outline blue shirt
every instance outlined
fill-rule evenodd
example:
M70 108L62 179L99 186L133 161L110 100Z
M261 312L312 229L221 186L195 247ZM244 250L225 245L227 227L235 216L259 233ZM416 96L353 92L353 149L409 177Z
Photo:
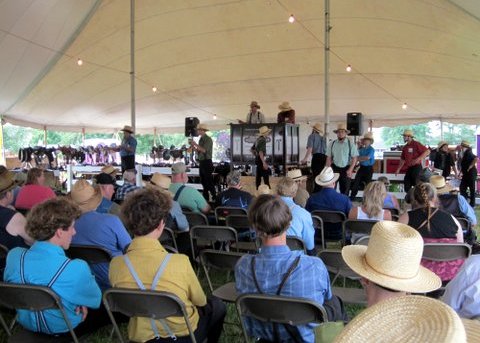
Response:
M97 207L96 212L101 213L110 213L110 210L114 203L110 200L106 199L107 198L102 197L102 200L99 206Z
M325 154L326 150L326 139L318 133L317 132L313 132L308 136L307 143L307 148L312 148L312 154L319 154L317 153Z
M123 224L117 216L90 211L83 214L76 220L74 225L76 233L72 240L72 244L101 246L106 249L111 253L112 257L122 255L126 248L131 242L131 238ZM92 270L100 287L103 289L109 288L110 286L108 275L109 263L101 263L92 266Z
M458 194L459 208L462 213L468 220L471 224L473 226L477 224L477 220L476 215L473 209L468 202L462 195Z
M187 231L189 228L189 224L187 219L185 215L184 215L180 205L177 201L172 201L172 207L170 211L170 214L175 222L177 226L176 229L179 231Z
M99 308L101 300L101 292L86 262L78 259L71 260L51 287L51 288L61 299L67 315L74 328L82 322L82 313L76 314L75 311L78 306L84 306L92 308ZM24 271L25 283L44 286L48 284L64 262L68 260L62 248L47 241L36 241L27 252L24 261ZM35 312L24 310L18 310L18 320L22 326L29 330L37 332L54 333L68 332L68 328L59 310L48 310L42 311L50 332L42 325L37 322ZM20 273L20 257L26 249L22 248L14 248L8 253L4 279L8 283L22 283Z
M121 145L127 146L134 149L133 150L132 152L128 151L125 149L120 149L120 153L119 151L121 157L128 156L134 156L137 144L137 140L132 136L131 135L127 138L123 138Z
M301 238L304 242L307 250L313 250L315 246L314 235L315 237L315 230L313 226L312 218L310 213L298 205L294 203L293 199L289 197L281 196L282 200L286 203L290 210L292 214L292 221L287 231L287 236L295 236Z
M125 180L123 185L118 187L116 193L116 199L120 201L123 201L128 193L132 192L138 189L140 189L141 188L137 186L126 181Z
M359 157L369 157L369 159L364 161L360 161L360 165L363 166L373 166L375 162L375 150L370 144L370 146L362 148L359 151Z
M238 262L235 268L236 289L238 294L253 293L259 293L254 283L251 265L251 259L255 257L255 274L262 292L268 294L275 295L284 275L298 256L301 256L299 263L285 283L281 292L281 296L300 297L314 301L322 305L325 299L331 299L332 295L328 271L320 258L305 255L300 251L292 251L285 245L280 246L264 246L258 255L244 255ZM246 317L244 321L248 333L254 337L259 337L273 341L273 324L262 322ZM315 342L313 328L318 324L308 324L306 325L298 326L299 332L305 342ZM290 337L283 326L279 326L279 337Z

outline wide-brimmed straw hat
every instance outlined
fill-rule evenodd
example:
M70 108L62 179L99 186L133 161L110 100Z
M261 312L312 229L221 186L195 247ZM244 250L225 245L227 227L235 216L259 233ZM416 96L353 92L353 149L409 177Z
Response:
M467 338L467 342L480 342L480 320L461 318L463 319L461 319L465 329Z
M257 101L253 101L250 103L250 107L257 107L255 108L259 109L261 108Z
M114 176L117 174L118 170L119 169L117 169L111 165L106 165L101 168L101 172L104 173Z
M464 147L470 148L471 146L470 142L466 140L462 140L460 144L463 148Z
M281 112L289 111L293 109L291 107L289 103L290 102L285 101L281 103L278 107L279 108Z
M371 141L371 143L372 145L374 141L373 134L370 132L366 132L363 137L362 139L364 140L367 139Z
M315 123L312 127L313 130L321 134L323 134L323 125L320 123Z
M325 167L321 172L320 174L316 176L315 180L315 184L316 183L321 186L325 186L337 181L339 177L340 173L334 173L332 168L330 167Z
M441 175L434 175L430 177L429 182L431 184L436 188L437 192L437 194L443 194L451 192L453 189L448 183L447 185L445 178Z
M259 128L259 132L258 135L261 136L268 136L272 131L271 129L266 126L263 126Z
M386 343L421 342L450 343L462 343L467 342L467 334L461 319L451 307L438 300L424 296L412 295L396 297L382 301L366 309L354 318L335 339L334 343L346 343L350 342L361 343L381 342Z
M414 136L413 131L409 129L406 130L405 129L402 135L403 136L408 136L413 138Z
M448 145L448 142L444 141L440 141L438 144L438 149L440 149L445 145L449 146Z
M77 204L80 208L83 213L95 210L100 204L102 200L102 195L100 190L98 187L94 187L86 180L80 179L73 185L70 196L73 202Z
M171 178L167 176L157 172L152 175L152 176L149 184L147 182L147 187L150 183L150 185L154 186L159 187L164 190L168 189L171 183Z
M7 170L0 174L0 193L3 193L11 190L17 186L18 184L16 181L13 173Z
M346 131L347 134L351 133L349 132L351 131L347 130L345 123L340 123L337 125L337 129L333 130L334 133L338 133L337 132L342 130Z
M199 130L205 131L209 131L209 129L207 125L205 124L197 124L197 125L196 129Z
M132 126L126 125L125 125L123 129L119 130L122 131L132 133L134 133L134 130Z
M373 225L368 246L355 245L347 246L342 249L342 256L348 266L358 274L374 283L393 290L416 293L430 292L441 287L441 280L435 273L420 265L423 252L424 241L418 231L405 224L391 221L381 221Z
M309 178L306 176L302 175L302 171L299 169L293 169L288 171L286 176L294 180L294 181L298 181L303 180Z
M259 186L256 192L256 196L270 194L272 194L272 192L269 186L264 184L263 184Z

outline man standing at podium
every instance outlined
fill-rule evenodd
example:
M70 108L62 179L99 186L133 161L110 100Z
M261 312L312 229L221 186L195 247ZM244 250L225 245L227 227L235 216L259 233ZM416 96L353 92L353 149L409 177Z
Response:
M239 119L239 123L244 124L260 124L265 122L265 118L263 113L259 111L260 109L260 105L256 102L258 101L252 101L250 105L250 112L247 114L246 121L244 122L240 120Z

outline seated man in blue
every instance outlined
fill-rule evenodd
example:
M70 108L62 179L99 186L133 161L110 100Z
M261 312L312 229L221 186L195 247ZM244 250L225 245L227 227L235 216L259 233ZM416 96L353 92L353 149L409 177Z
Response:
M257 293L305 298L321 304L333 298L330 286L329 274L321 259L306 255L301 251L291 251L286 244L286 232L292 220L292 215L286 203L279 196L267 195L260 195L252 204L249 211L249 220L262 241L262 247L260 253L256 255L245 255L238 262L235 269L236 290L238 294ZM284 325L278 325L278 335L274 334L273 324L261 322L252 318L244 318L247 331L250 336L275 342L294 341ZM317 325L313 323L291 328L297 331L304 342L315 342L313 329Z
M252 195L245 191L241 190L242 186L241 181L241 173L237 170L233 170L228 174L226 178L226 182L228 187L225 191L221 192L217 197L215 205L216 207L220 206L233 207L247 209L252 201Z
M5 282L12 283L48 286L59 296L69 319L79 336L95 330L109 321L105 311L86 309L90 308L98 309L101 302L101 292L86 262L78 259L71 260L66 257L64 250L68 249L72 238L75 234L74 221L80 214L80 209L65 198L54 198L34 207L28 217L26 231L36 241L30 249L20 248L14 248L9 252L4 276ZM18 322L25 328L32 331L52 334L68 333L68 328L59 310L47 310L39 312L34 312L27 310L18 310Z
M78 205L82 213L75 223L76 236L72 239L72 244L96 246L102 247L109 251L112 257L122 255L132 240L129 234L120 219L114 215L95 212L101 202L102 196L98 187L93 187L85 180L78 180L72 188L71 195L72 201ZM110 286L108 275L109 267L109 263L100 263L91 266L93 272L99 285L102 290L109 288Z
M112 201L113 196L115 192L116 182L114 177L106 173L101 173L95 176L96 185L99 187L102 195L102 200L100 204L97 208L96 211L100 213L107 213L116 215L120 217L120 205Z
M346 195L339 193L335 190L335 184L339 177L339 173L334 173L331 167L325 167L319 175L315 179L316 184L317 184L323 188L319 191L311 195L306 204L306 210L310 212L317 210L339 211L344 213L347 218L352 206L350 199ZM342 239L342 223L334 224L328 224L324 224L325 238L332 240L338 240Z
M297 193L298 185L291 177L282 177L277 184L277 192L290 209L292 216L292 220L287 231L287 236L295 236L303 240L309 255L315 255L315 240L314 242L315 231L312 219L311 214L299 205L295 204L293 199Z

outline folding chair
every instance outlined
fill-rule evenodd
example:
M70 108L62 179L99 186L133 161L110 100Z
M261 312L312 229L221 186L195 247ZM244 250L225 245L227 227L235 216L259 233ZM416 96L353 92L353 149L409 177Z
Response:
M85 261L90 265L102 263L108 263L111 261L112 257L109 251L102 247L98 246L82 245L78 245L72 244L65 252L68 257L72 259L81 259Z
M304 298L286 297L282 296L258 294L243 294L238 297L236 301L236 306L239 318L246 317L251 317L260 321L270 323L287 324L295 326L311 323L321 323L328 322L328 318L325 309L320 305ZM241 318L241 324L245 342L249 342L249 337L246 328Z
M0 306L13 310L22 309L33 311L41 311L50 309L54 309L58 310L65 321L69 330L71 337L56 336L33 332L25 329L18 330L12 336L10 330L6 330L9 337L9 342L50 342L69 341L73 340L75 343L79 342L72 325L66 313L61 300L57 294L51 289L47 287L23 284L14 284L0 282ZM2 318L3 324L5 323Z
M346 237L350 234L357 234L368 235L368 237L371 233L372 227L379 221L377 220L371 220L355 219L357 220L347 219L343 224L343 239L344 245L346 242ZM353 239L352 242L353 244Z
M256 240L253 239L252 235L252 231L247 214L231 214L226 217L226 226L232 227L236 230L239 237L238 250L252 252L257 252L259 247ZM245 242L243 239L247 238Z
M335 274L331 281L332 291L336 296L338 296L346 303L366 305L366 295L363 288L359 288L345 287L346 278L353 280L359 280L360 276L356 273L346 264L341 255L341 250L325 250L320 252L319 257L323 262L330 273ZM334 283L339 277L343 277L343 287L333 287Z
M226 217L230 215L247 215L247 210L246 210L242 208L223 206L219 206L214 209L217 226L218 225L226 225Z
M190 239L193 259L196 260L196 253L199 239L202 244L209 245L213 247L214 243L218 242L227 243L235 242L235 246L238 246L238 239L236 230L230 227L224 226L197 225L190 229ZM239 250L236 248L237 252Z
M190 228L197 225L209 225L209 223L208 219L205 215L205 214L197 212L187 212L185 211L183 212L186 217L189 224Z
M209 287L213 295L227 302L234 303L237 297L235 286L235 282L229 282L223 285L218 288L214 289L209 274L209 267L217 270L233 272L238 261L244 254L236 252L227 252L208 249L200 251L200 261L206 276Z
M164 227L161 237L159 239L163 246L169 246L173 247L178 252L178 248L174 231L168 227Z
M300 238L296 236L287 236L286 239L287 246L291 249L289 250L301 250L306 254L307 252L304 241Z
M323 221L319 216L313 215L312 214L313 227L314 225L315 233L315 245L321 244L320 245L320 250L322 250L326 249L325 236L324 234Z
M191 341L196 342L195 336L188 318L188 315L184 303L175 295L171 293L159 291L131 289L117 288L112 288L105 291L103 295L103 303L112 323L115 332L121 343L125 342L112 312L119 312L129 317L138 317L149 318L157 320L169 317L183 317L186 323L189 333Z
M320 210L315 210L311 212L311 216L317 216L321 218L323 222L324 235L326 240L334 242L342 241L343 237L343 223L346 219L346 215L342 212L338 211ZM338 226L338 232L333 232L337 230L336 226Z
M476 235L475 231L473 231L471 227L471 222L467 219L468 218L455 216L455 217L461 225L463 233L464 241L469 243L472 244L476 241Z

